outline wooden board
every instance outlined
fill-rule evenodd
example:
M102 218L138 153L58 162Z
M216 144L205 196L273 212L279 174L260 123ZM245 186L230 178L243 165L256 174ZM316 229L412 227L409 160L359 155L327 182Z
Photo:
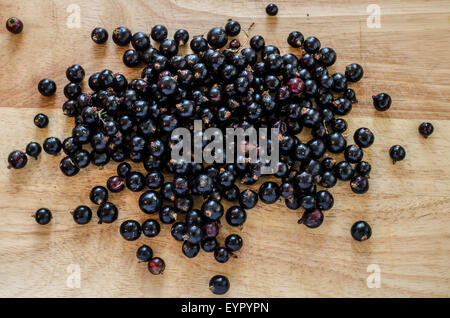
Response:
M23 33L16 36L9 34L2 25L0 33L0 103L1 109L0 162L0 296L129 297L212 297L207 287L209 279L216 274L225 274L231 281L230 297L329 297L448 297L450 293L450 183L449 179L450 137L449 85L450 71L450 1L376 1L381 9L381 28L367 28L367 1L276 1L280 9L277 17L266 17L264 1L175 0L145 1L79 1L81 22L80 29L67 27L68 7L73 0L47 1L3 0L0 4L0 22L11 16L20 16L25 25ZM126 49L116 47L111 40L104 46L95 45L90 39L90 30L99 25L109 30L124 24L134 31L149 31L156 22L167 25L171 36L180 26L188 29L191 35L202 34L214 26L223 25L228 18L237 18L245 29L255 22L250 34L262 34L268 43L277 45L285 52L290 50L286 42L287 34L294 29L319 37L324 46L334 47L338 54L338 62L330 69L342 72L348 63L357 62L364 66L365 78L354 87L360 101L348 117L349 137L357 127L368 126L375 132L375 144L365 152L365 159L373 164L369 193L362 195L352 194L347 183L340 182L332 191L336 206L326 214L324 224L314 231L296 224L301 213L288 210L282 202L272 205L259 204L248 212L248 220L242 231L224 225L219 238L236 231L244 237L244 246L238 257L225 264L215 262L212 255L202 252L195 260L186 259L181 253L181 245L170 237L170 226L163 226L161 234L155 238L142 238L135 242L125 242L117 232L121 221L132 218L142 221L146 218L137 206L138 194L127 192L112 195L112 199L120 208L120 218L115 224L76 226L68 211L80 204L89 204L88 194L92 186L105 183L106 178L114 173L115 165L111 164L102 170L92 166L73 178L63 177L58 167L60 158L43 155L20 171L7 171L5 162L10 151L23 148L31 140L41 142L48 136L66 137L70 132L72 121L61 113L66 67L74 63L82 64L88 74L107 68L135 77L141 71L128 69L121 63L121 54ZM149 244L156 254L165 259L167 267L163 276L150 276L144 264L138 264L135 257L136 248L143 243ZM354 241L349 234L351 225L360 218L370 223L373 230L372 239L362 243ZM387 91L393 98L392 109L385 113L376 112L371 103L371 95ZM54 79L58 86L56 97L44 98L37 93L37 82L45 76ZM30 215L39 207L47 207L54 211L54 219L49 226L38 226ZM405 161L392 166L387 153L392 144L403 144L408 154ZM381 288L368 288L366 282L369 264L377 264L381 271ZM78 264L81 270L81 288L68 288L69 264ZM417 126L426 119L435 125L435 133L427 141L418 134ZM49 115L51 124L45 129L37 129L33 124L33 117L39 110Z

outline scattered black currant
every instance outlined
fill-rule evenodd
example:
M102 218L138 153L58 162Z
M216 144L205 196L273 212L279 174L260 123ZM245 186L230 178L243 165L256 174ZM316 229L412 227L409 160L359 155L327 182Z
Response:
M266 13L270 16L274 16L277 15L278 11L278 8L276 4L272 3L271 3L267 5L265 11L266 9Z
M162 259L158 257L153 257L155 258L151 258L148 263L148 268L149 272L155 275L157 275L162 274L165 269L165 263Z
M35 142L30 142L26 147L26 154L36 159L38 157L42 150L42 148L39 143Z
M69 177L72 176L76 175L80 170L79 168L74 161L70 156L65 156L60 162L60 169L64 175L69 176Z
M46 79L42 79L38 84L38 91L44 96L53 96L56 91L56 86L55 82L50 79L44 78Z
M216 275L210 279L209 286L210 291L214 294L219 295L221 295L226 294L230 287L229 279L224 276L220 275Z
M136 257L138 258L139 262L149 262L150 260L153 256L153 251L149 246L144 244L139 247L136 253Z
M177 222L172 225L171 232L172 237L173 237L178 241L182 241L186 238L185 237L187 231L187 227L186 223L182 222Z
M185 256L189 258L193 258L198 255L198 254L200 250L200 244L194 244L188 241L184 241L182 247L182 251Z
M85 76L85 72L83 68L78 64L74 64L67 68L66 72L66 76L69 81L73 83L79 83L83 80Z
M48 125L49 121L48 117L45 114L39 113L34 117L34 124L39 128L44 128Z
M140 237L142 232L140 224L137 221L133 220L126 220L121 224L120 229L120 233L124 239L128 241L132 241L136 240Z
M243 245L243 241L241 237L237 234L232 234L228 236L227 236L225 240L225 246L229 251L234 252L235 252L241 249Z
M363 127L355 131L354 136L354 140L357 145L362 148L366 148L369 147L373 144L374 140L374 135L371 131L370 129Z
M354 239L358 241L363 241L367 240L371 237L372 231L370 225L364 221L359 221L355 223L354 223L352 227L351 228L351 234Z
M388 94L384 93L381 93L375 96L372 96L373 102L374 107L379 111L385 111L389 109L391 105L391 98Z
M350 145L345 149L344 154L346 160L351 163L357 163L362 160L363 156L363 152L361 148L357 145Z
M434 128L432 124L427 122L422 122L424 123L421 123L418 129L420 134L424 137L426 138L430 136L433 133L434 129Z
M23 152L18 150L14 150L16 151L11 152L8 157L8 168L20 169L24 167L26 164L28 160L27 155Z
M309 228L315 228L319 227L322 223L324 218L322 211L318 209L313 209L315 210L305 211L302 217L298 222L299 224L303 224L307 226Z
M157 236L160 232L160 225L157 220L149 219L145 221L144 221L141 226L143 234L148 237L153 237Z
M6 22L6 27L8 31L14 34L17 34L22 32L23 28L23 22L19 19L15 17L10 17Z
M49 137L45 139L43 143L43 148L45 152L52 155L56 155L60 152L62 148L62 144L60 140L58 138L54 137Z
M108 33L104 28L100 27L95 27L97 28L94 28L91 34L91 38L94 42L98 44L102 44L106 42L108 39Z
M103 202L107 202L108 198L108 191L105 187L101 186L96 186L91 189L89 197L92 203L99 205L103 203Z
M215 49L218 49L224 47L228 41L228 36L225 30L219 27L215 27L210 30L207 35L207 41L210 46Z
M108 179L106 183L108 190L114 193L117 193L123 191L125 187L125 183L124 179L118 176L113 176L109 178Z
M175 209L173 207L169 206L163 206L159 212L159 217L160 221L164 224L171 224L177 221L177 213Z
M227 211L225 215L226 219L227 222L232 226L242 226L245 222L247 217L246 214L245 210L243 209L239 206L231 206Z
M292 31L289 35L287 39L288 44L293 47L295 48L299 48L303 45L304 39L303 35L301 32L297 31Z
M346 67L345 74L346 77L348 81L353 82L358 82L363 76L364 72L362 66L356 63L352 63Z
M177 45L180 46L184 46L189 40L189 34L187 30L183 29L180 29L176 31L174 35L174 39Z
M259 190L259 197L261 201L267 204L270 204L275 202L279 199L280 195L280 190L279 186L275 183L270 181L262 184Z
M369 184L368 180L365 176L359 175L355 176L350 180L350 186L353 192L358 194L362 194L367 192L369 188Z
M99 224L104 223L111 223L115 221L117 219L118 215L118 210L116 206L113 203L109 202L105 202L101 204L97 210L97 215L99 218Z
M158 25L153 26L151 30L151 37L154 41L159 42L160 42L164 41L167 37L168 33L167 28L163 25L158 24Z
M82 225L89 223L92 217L92 212L90 208L84 205L80 205L82 206L78 206L72 213L73 218L75 222L76 223Z
M52 214L50 210L46 208L41 208L37 210L34 217L35 217L36 222L41 225L45 225L49 223L52 218Z
M226 263L232 255L230 251L229 251L224 247L218 247L214 252L214 257L217 262L222 263Z
M405 157L406 155L406 153L405 149L401 146L399 145L395 145L391 147L389 151L389 154L392 159L394 164L398 161L402 161Z
M143 190L145 186L145 178L143 174L139 172L129 172L126 176L125 181L126 187L130 190L134 192L139 192Z
M157 212L160 210L162 203L162 199L159 193L153 190L150 190L145 192L140 196L139 201L139 206L142 211L147 214L152 214Z
M116 28L115 28L112 35L112 40L113 38L114 43L120 46L125 46L129 44L131 40L132 36L131 32L128 28L121 26Z

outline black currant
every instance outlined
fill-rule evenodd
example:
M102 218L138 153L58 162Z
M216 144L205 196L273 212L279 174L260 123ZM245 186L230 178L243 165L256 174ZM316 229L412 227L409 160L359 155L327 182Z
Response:
M56 91L56 86L55 82L50 79L44 78L46 79L42 79L38 84L38 91L44 96L53 96Z
M96 27L92 32L91 34L91 38L94 42L98 44L102 44L105 43L108 39L108 33L104 28L100 27Z
M418 129L420 134L424 137L426 138L430 136L433 133L434 129L434 128L432 124L427 122L422 122L424 123L421 123Z
M49 223L52 218L52 214L50 210L46 208L41 208L37 210L34 217L35 217L36 222L41 225L45 225Z
M139 247L136 253L136 256L140 262L148 262L153 256L153 251L150 247L146 245L143 245Z
M136 240L140 237L142 232L140 224L137 221L133 220L126 220L121 224L120 229L120 233L124 239L128 241L132 241Z
M267 5L265 11L266 9L266 13L270 16L274 16L277 15L278 11L278 8L276 4L272 3L271 3Z
M90 208L84 205L80 205L82 206L78 206L72 213L73 218L75 222L76 223L82 225L89 223L92 217L92 212Z
M42 148L39 143L35 142L30 142L26 147L26 154L37 159L38 155L41 153L42 149Z
M406 151L405 150L402 146L398 145L395 145L391 147L389 151L389 154L392 159L394 164L398 161L400 161L404 159L406 155Z
M157 220L151 219L147 219L147 220L143 222L141 227L142 229L143 234L148 237L153 237L157 236L160 232L160 225Z
M385 111L389 109L391 105L391 98L388 94L384 93L380 93L380 94L373 96L372 95L373 103L374 107L379 111Z
M351 234L354 239L358 241L364 241L370 238L372 233L372 231L370 225L364 221L357 221L359 222L355 222L351 228Z

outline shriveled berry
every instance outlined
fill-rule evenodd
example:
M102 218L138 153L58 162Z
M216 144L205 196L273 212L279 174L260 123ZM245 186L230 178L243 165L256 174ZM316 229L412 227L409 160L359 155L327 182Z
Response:
M22 32L23 28L23 22L19 19L15 17L10 17L6 22L6 27L8 31L14 34L17 34Z

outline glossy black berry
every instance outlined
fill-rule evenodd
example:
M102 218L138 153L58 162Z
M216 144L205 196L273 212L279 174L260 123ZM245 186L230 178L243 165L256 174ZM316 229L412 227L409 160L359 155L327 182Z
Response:
M153 251L150 247L146 245L143 245L139 247L136 253L136 256L140 262L148 262L153 256Z
M125 180L122 178L118 176L113 176L109 178L108 179L106 183L108 190L114 193L117 193L123 191L125 187Z
M301 32L297 31L292 31L289 35L287 39L288 44L293 47L295 48L299 48L303 45L304 39L303 35Z
M350 186L353 192L358 194L362 194L367 192L369 188L369 184L368 180L365 176L357 175L358 176L354 176L350 181Z
M354 239L358 241L364 241L370 238L372 233L372 231L370 225L364 221L359 221L355 223L354 223L352 227L351 228L351 234Z
M52 155L56 155L60 152L62 148L62 144L60 140L58 138L54 137L49 137L45 139L43 143L43 148L45 152Z
M136 51L132 49L129 49L124 52L123 57L122 59L124 64L128 67L136 67L140 64L139 53Z
M139 206L142 211L147 214L152 214L157 212L160 210L162 203L162 199L159 193L153 190L150 190L145 192L140 196L139 201Z
M90 208L84 205L80 205L82 206L78 206L72 213L73 218L75 222L76 223L82 225L89 223L92 217L92 212Z
M354 173L354 170L352 166L349 162L345 161L342 161L337 164L336 165L334 170L337 178L344 181L349 180L353 177Z
M171 224L177 221L177 213L175 209L173 207L169 206L165 206L161 208L159 212L159 217L160 221L164 224Z
M120 229L120 233L123 238L128 241L133 241L138 239L141 235L141 227L139 223L137 221L133 220L126 220L121 224Z
M363 76L364 72L362 66L356 63L352 63L346 67L345 74L346 77L348 81L352 82L356 82L360 80Z
M125 179L126 187L130 190L134 192L138 192L143 190L145 186L145 178L143 174L139 172L131 172L127 174Z
M211 292L217 295L222 295L226 293L229 290L230 286L229 280L224 276L220 275L215 275L217 276L212 277L209 283L209 288Z
M147 49L151 46L150 41L150 39L146 33L142 32L138 32L134 34L133 35L131 39L131 43L133 47L136 51L143 51Z
M44 78L46 79L42 79L38 84L38 91L44 96L53 96L56 91L56 85L54 81L50 79Z
M367 177L369 177L369 174L371 170L371 164L365 161L361 161L356 165L355 169L358 174Z
M190 45L191 50L195 53L198 53L206 51L208 48L208 43L206 39L205 39L201 36L196 36L191 40Z
M131 40L132 36L131 32L128 28L121 26L116 28L115 28L112 35L112 40L113 38L114 43L120 46L125 46L129 44Z
M346 146L347 146L347 142L346 140L341 133L337 132L332 132L334 133L329 134L326 139L326 145L328 150L333 153L339 153L345 150Z
M180 29L176 31L174 35L174 39L177 45L180 46L184 46L189 40L189 34L187 30L183 29Z
M160 42L164 41L167 37L168 33L167 28L163 25L160 24L153 26L151 30L151 37L154 41L159 42Z
M434 129L434 128L432 124L427 122L422 122L424 123L421 123L418 129L420 134L424 137L426 138L430 136L433 133Z
M246 211L239 206L231 206L227 211L225 215L227 222L232 226L241 226L245 223L246 219Z
M398 145L395 145L391 147L389 151L389 154L392 159L394 164L398 161L400 161L404 159L406 155L406 151L405 150L402 146Z
M333 120L331 122L330 126L333 131L336 132L342 133L346 131L348 126L346 120L342 118L333 118Z
M42 209L38 209L35 214L35 219L37 223L41 225L45 225L49 223L52 218L52 214L50 210L46 208L40 208Z
M107 202L108 198L108 191L105 187L101 186L96 186L91 189L89 197L92 203L100 205L104 202Z
M231 255L231 252L229 251L224 247L218 247L214 252L214 257L217 262L222 263L226 263L229 259Z
M374 107L379 111L385 111L389 109L391 105L391 98L388 94L384 93L380 93L380 94L373 96L372 95L373 103Z
M35 142L30 142L26 147L26 154L36 159L38 157L42 150L42 148L39 143Z
M271 3L267 5L265 11L266 9L266 13L270 16L274 16L277 15L278 11L278 8L276 4L272 3Z
M361 148L357 145L350 145L345 149L344 154L346 160L351 163L356 163L362 160L363 156L363 152Z
M207 35L207 41L210 46L215 49L218 49L223 47L227 44L228 40L228 36L226 32L223 28L217 27L215 27L210 30Z
M236 36L240 33L241 29L241 27L238 21L233 20L229 20L226 24L225 27L225 31L228 36Z
M154 275L158 275L163 273L165 269L165 263L162 259L158 257L153 257L148 263L148 271Z
M186 230L186 240L193 244L195 244L200 243L203 237L203 232L202 228L199 225L195 224L191 224L193 225L188 225L188 226Z
M131 171L131 166L130 164L126 162L121 162L117 167L117 172L118 176L122 178L126 178L126 177Z
M185 237L187 231L187 227L186 223L182 222L177 222L172 225L171 232L172 237L173 237L178 241L182 241L186 238Z
M224 190L223 191L223 198L228 201L232 202L238 200L238 199L240 195L239 188L235 185L234 185L229 188Z
M334 64L337 58L335 51L331 48L325 47L319 50L315 55L315 57L320 64L324 66L328 67Z
M210 220L212 221L216 221L220 219L224 213L224 209L222 204L218 201L209 199L205 201L202 205L201 210L202 214L205 218Z
M6 22L6 27L8 31L14 34L17 34L22 32L23 28L23 22L19 19L15 17L10 17Z
M194 244L188 241L184 241L182 247L182 251L185 256L189 258L193 258L198 255L198 254L200 250L200 244Z
M143 234L148 237L153 237L157 236L160 232L160 225L158 221L153 219L149 219L145 221L144 221L141 226Z
M34 118L34 123L37 127L41 128L45 128L48 124L49 123L49 119L48 119L47 115L40 113L38 113Z
M280 195L280 189L278 185L278 184L269 181L262 184L259 190L259 197L264 203L269 204L276 202L279 199Z
M237 234L232 234L228 236L227 236L225 240L225 246L229 251L233 252L237 251L241 249L243 245L243 241L241 237Z
M99 224L104 223L111 223L115 221L117 219L118 215L118 210L116 206L113 203L109 202L105 202L101 204L97 210L97 215L99 218Z
M309 36L311 37L306 38L303 45L306 52L311 54L315 53L320 49L321 45L320 40L313 36Z
M337 179L333 171L326 171L324 173L319 176L318 177L319 182L317 183L321 186L326 188L330 188L335 186L337 182Z
M88 151L81 149L83 150L76 151L74 155L72 156L75 162L78 166L80 168L84 168L88 166L90 162L90 155Z
M202 249L206 252L211 252L215 251L218 246L218 243L216 238L207 238L203 240L202 239L201 245Z
M100 27L96 27L92 32L91 34L91 38L94 42L98 44L102 44L106 42L108 39L108 33L105 28Z
M80 170L79 168L74 161L70 156L65 156L60 162L60 169L64 175L69 176L69 177L72 176L76 175Z
M73 83L68 83L64 88L63 90L64 94L67 98L71 100L75 100L82 92L81 86L79 84Z
M265 45L265 41L263 37L260 35L254 35L250 40L250 45L255 51L259 51L263 49Z
M370 129L363 127L355 131L354 136L354 140L357 145L362 148L366 148L371 146L373 144L374 140L374 135Z
M326 171L332 171L334 168L336 164L336 160L330 157L329 157L322 159L321 165L322 169Z
M309 228L315 228L319 227L322 223L324 218L322 211L318 209L313 209L315 210L306 211L298 222L299 224L303 224Z
M323 191L318 191L316 194L316 200L317 208L323 211L328 210L332 208L334 204L334 199L332 195L326 190L321 190Z
M164 182L164 176L158 171L152 171L148 173L145 179L146 183L147 186L151 189L160 189Z
M8 168L20 169L24 167L26 165L28 158L27 160L27 155L23 152L18 150L14 150L16 151L11 152L8 157Z
M85 76L85 72L83 68L79 65L78 64L74 64L67 68L66 72L66 76L69 81L73 83L79 83L83 80Z

